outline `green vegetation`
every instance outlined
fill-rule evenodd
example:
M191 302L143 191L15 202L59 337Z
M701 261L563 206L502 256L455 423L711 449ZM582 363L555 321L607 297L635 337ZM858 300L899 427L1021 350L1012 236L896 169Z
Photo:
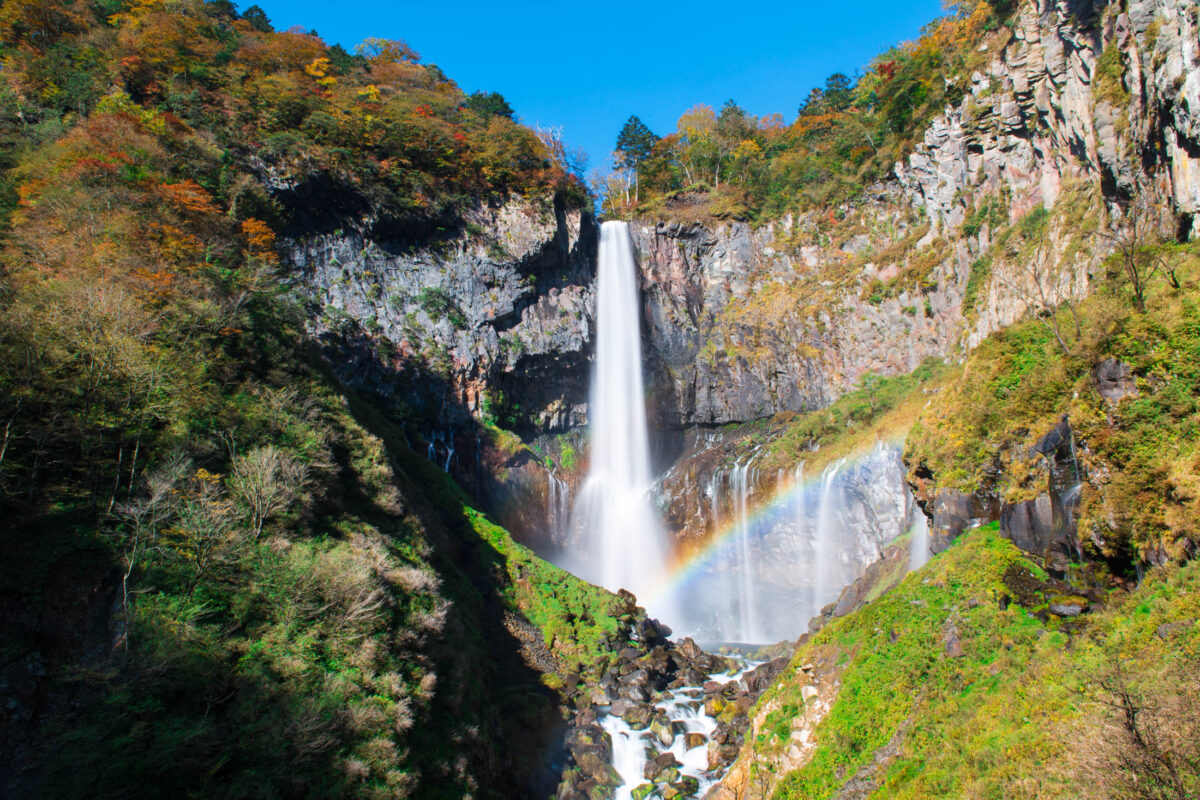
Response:
M932 118L963 98L971 71L991 57L979 49L981 39L996 49L1010 36L1005 24L1015 4L978 0L951 5L949 14L927 25L919 39L880 53L856 80L839 73L830 76L823 87L814 89L790 125L778 113L758 120L731 100L719 110L700 104L681 115L674 132L656 138L635 115L627 122L617 139L618 170L602 178L599 187L608 214L700 218L775 218L788 211L828 207L852 200L912 150Z
M1156 706L1141 721L1150 749L1134 745L1119 715L1121 692L1141 703L1191 696L1191 688L1169 683L1196 674L1200 633L1191 623L1198 611L1196 564L1151 577L1134 592L1112 596L1105 611L1069 621L1039 611L1056 591L1039 567L998 536L994 525L970 534L892 591L852 615L835 620L797 650L783 679L762 698L757 709L765 722L756 740L749 784L777 799L832 797L853 778L865 784L864 797L1074 797L1086 785L1088 797L1177 796L1153 793L1168 763L1182 769L1195 754L1191 743L1171 738L1195 728L1195 708ZM779 757L791 745L792 719L805 711L806 664L812 664L824 698L837 680L836 700L812 733L817 748L803 766L787 774L778 773ZM1136 791L1129 793L1131 776L1141 779ZM1193 773L1181 770L1190 792Z
M890 378L868 374L861 379L859 387L845 394L826 408L797 416L785 422L782 431L773 437L763 464L764 470L774 466L785 466L804 460L810 473L837 459L869 448L880 438L902 438L926 399L926 395L944 384L955 370L936 359L929 359L911 373Z
M238 19L226 2L48 3L13 0L0 9L0 113L6 229L0 263L0 596L4 602L5 706L20 713L27 736L0 757L17 797L505 797L523 788L557 700L539 670L596 671L621 639L629 612L616 598L540 561L482 516L442 472L409 449L402 409L389 415L340 386L310 349L301 307L280 286L274 227L290 221L244 166L252 155L298 181L319 174L372 201L383 216L432 215L474 197L517 190L545 197L578 185L554 166L536 136L508 120L495 96L470 104L435 68L422 65L401 43L374 42L352 56L305 33L273 33L261 11ZM420 303L460 324L434 293ZM421 368L444 370L444 352ZM331 310L330 327L347 324Z
M967 359L961 375L932 399L911 430L906 459L931 471L939 488L992 492L1007 500L1026 499L1046 490L1045 463L1029 448L1066 414L1077 436L1079 462L1086 481L1080 518L1085 545L1097 556L1115 556L1130 550L1145 557L1155 554L1177 557L1199 536L1200 488L1196 481L1200 442L1200 374L1196 367L1200 346L1200 313L1193 298L1200 265L1195 246L1146 245L1171 271L1148 284L1145 311L1138 310L1118 252L1107 263L1109 281L1084 301L1011 326L980 344ZM1106 358L1128 366L1136 394L1111 405L1100 397L1093 371Z

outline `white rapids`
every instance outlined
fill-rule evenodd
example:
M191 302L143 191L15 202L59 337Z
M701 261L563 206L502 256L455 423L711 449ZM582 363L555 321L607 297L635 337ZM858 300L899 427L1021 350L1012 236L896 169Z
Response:
M703 690L696 685L669 691L667 698L653 704L657 708L664 709L673 727L679 730L671 747L664 749L650 730L635 730L621 718L605 713L598 721L612 739L612 764L624 782L616 790L614 800L632 800L633 789L648 782L644 777L648 745L652 745L652 752L672 753L682 765L679 769L680 775L696 778L700 787L694 796L700 798L720 779L721 774L708 771L708 754L707 745L718 725L717 720L705 713ZM733 674L717 673L709 675L708 679L723 684L736 681L763 662L746 662L739 671ZM703 744L687 749L685 733L700 733L704 736Z

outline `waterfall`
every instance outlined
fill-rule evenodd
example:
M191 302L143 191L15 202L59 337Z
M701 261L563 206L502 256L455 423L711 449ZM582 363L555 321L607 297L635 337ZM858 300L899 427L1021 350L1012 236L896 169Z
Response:
M844 461L839 461L826 468L822 480L814 542L814 609L819 613L820 609L830 601L831 591L841 587L833 575L834 566L833 559L835 547L834 490L835 478Z
M443 471L448 472L456 452L454 444L453 432L452 431L446 435L445 439L447 451L443 467Z
M801 462L795 469L794 485L795 499L795 541L798 547L806 541L805 533L808 514L806 493L804 486L804 469L805 463ZM797 563L802 563L803 555L797 555Z
M929 556L929 535L928 520L923 512L918 507L915 511L915 520L911 528L909 570L915 570L927 563Z
M740 640L744 642L758 642L757 630L756 589L754 582L754 563L748 505L750 486L754 473L750 466L753 456L744 464L736 463L731 472L731 491L735 505L738 551L737 557L738 569Z
M570 510L570 486L552 472L547 471L548 481L547 506L547 519L552 541L560 545L564 542L567 534Z
M609 221L601 229L596 309L596 357L591 381L589 414L590 468L575 510L583 544L578 571L589 579L613 590L628 588L649 608L653 591L665 581L666 541L649 502L650 478L649 453L641 361L641 315L633 248L627 224Z

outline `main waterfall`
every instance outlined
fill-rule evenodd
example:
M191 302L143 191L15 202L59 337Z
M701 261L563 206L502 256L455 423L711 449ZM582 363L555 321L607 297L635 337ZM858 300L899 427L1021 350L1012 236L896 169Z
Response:
M642 366L640 305L634 251L626 222L604 222L600 240L596 318L596 356L591 383L589 416L590 468L573 513L583 546L573 567L585 577L611 590L628 589L654 614L670 616L655 595L666 579L667 549L664 534L648 500L651 481Z

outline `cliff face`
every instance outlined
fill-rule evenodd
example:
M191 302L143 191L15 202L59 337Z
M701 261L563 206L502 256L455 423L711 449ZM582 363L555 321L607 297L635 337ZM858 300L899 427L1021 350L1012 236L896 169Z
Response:
M1182 0L1132 0L1124 12L1111 3L1039 0L1022 5L1011 26L979 46L995 52L988 66L963 79L962 100L934 120L910 156L853 205L789 216L763 224L637 220L630 223L642 274L646 363L653 427L675 432L660 447L661 467L688 453L691 430L825 407L867 375L908 373L929 356L958 360L990 334L1024 317L1087 294L1100 263L1134 221L1157 234L1191 239L1200 202L1200 49L1196 3ZM313 301L312 325L332 352L341 378L423 411L430 454L475 491L517 510L504 518L528 540L563 541L566 531L550 529L551 464L531 451L480 453L473 422L493 422L538 439L538 452L556 452L555 436L586 424L588 367L593 332L595 223L587 213L540 201L514 200L498 208L479 207L454 226L416 243L391 242L363 225L292 242L287 248L297 277ZM554 457L560 477L573 487L579 472ZM710 527L707 520L681 528L688 537ZM681 519L697 509L670 506L667 515Z
M926 356L956 357L1029 311L1087 293L1091 275L1112 244L1096 230L1119 231L1133 215L1149 216L1148 225L1187 239L1200 201L1200 60L1195 3L1154 0L1132 3L1126 14L1105 3L1043 2L1025 4L986 72L972 74L962 102L934 120L912 155L856 206L787 218L756 229L738 222L709 225L642 221L634 227L644 275L647 326L661 423L680 426L721 424L824 406L867 372L894 373L911 370ZM1041 242L1014 240L1017 222L1048 211Z
M431 428L452 427L476 419L507 415L539 430L561 430L580 425L586 416L586 352L592 331L592 275L597 237L592 216L547 200L517 200L495 207L479 206L467 212L456 227L438 231L431 239L414 244L376 237L367 225L289 242L285 246L296 277L317 308L311 325L329 347L340 353L333 361L342 379L426 411Z

